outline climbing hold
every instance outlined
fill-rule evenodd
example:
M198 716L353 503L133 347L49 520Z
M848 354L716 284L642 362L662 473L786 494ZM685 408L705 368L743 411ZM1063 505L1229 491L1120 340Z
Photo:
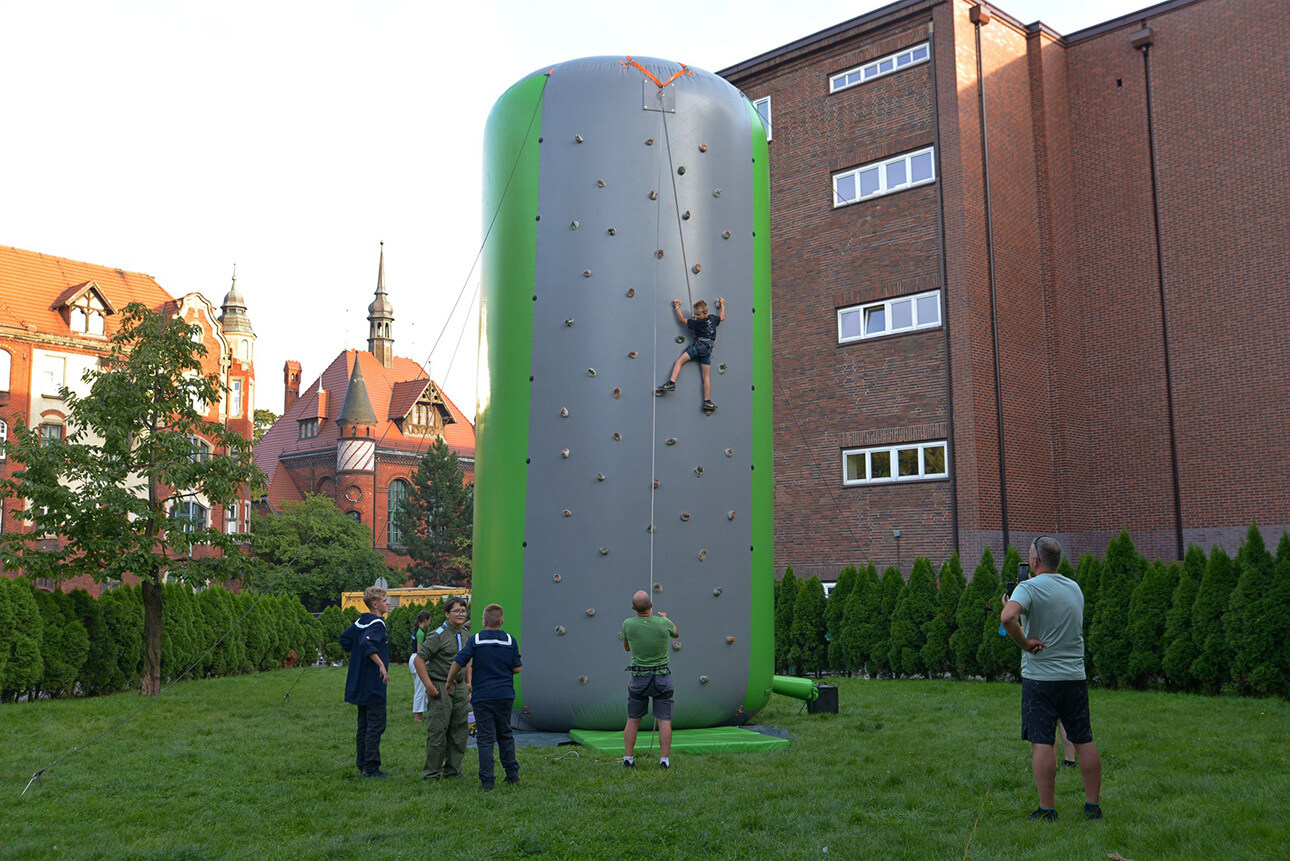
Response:
M731 230L727 230L722 233L723 239L727 240L731 238L732 234Z
M705 144L700 144L699 147L700 152L705 152L708 150L708 146Z
M574 318L568 317L565 321L566 327L572 327L574 324Z
M677 444L677 439L674 437L670 437L666 439L666 444L670 446Z
M704 474L704 469L701 465L694 468L694 473L696 477L700 477Z
M718 367L718 374L724 374L727 369L727 363L720 363Z
M725 451L726 456L728 457L732 457L733 455L733 449L728 447Z
M562 636L566 633L566 629L562 626L555 626L555 634Z
M709 676L705 675L701 675L699 678L700 685L705 685L710 681Z
M584 142L584 138L579 134L575 134L575 141L580 144Z
M678 651L682 649L682 643L678 640L672 640L672 649Z
M653 481L653 488L658 489L661 485L661 480L656 477Z
M649 193L649 199L653 201L658 199L659 196L657 191L651 190Z
M580 224L577 220L573 220L570 224L571 230L576 230L580 228Z
M734 644L736 638L733 636L726 636L726 644L730 645Z
M687 209L682 215L682 220L689 220L691 217L691 212Z
M602 546L599 551L601 556L606 556L610 553L608 547Z
M705 562L707 557L708 553L709 552L705 549L701 550L697 557L699 562Z
M586 615L589 617L594 617L596 614L596 610L593 608L588 608L586 611Z
M656 257L661 260L664 256L664 250L659 248L656 252Z
M596 183L599 188L603 188L606 187L606 182L602 179L597 179Z
M567 518L572 516L571 515L571 510L565 508L562 512L562 516Z
M719 597L723 592L723 588L721 587L714 588L712 593L714 597Z
M596 372L594 368L588 368L587 371L588 376L592 377L596 377Z
M605 480L606 476L602 473L597 473L597 480L601 482Z
M561 407L560 412L560 417L568 417L570 413L567 407Z
M556 573L553 576L553 581L557 583L561 582L562 578L562 574Z
M692 268L693 274L699 274L702 268L701 265L696 263Z
M720 198L722 193L722 188L716 188L713 193L714 198Z
M655 583L652 588L654 592L660 592L664 589L661 583Z
M734 510L732 510L728 512L728 520L734 521L736 514Z
M654 138L649 138L644 142L648 146L652 146L654 142Z
M616 399L621 399L621 388L615 387L612 392L612 396Z
M628 357L631 359L635 359L638 355L637 351L632 351L628 352Z
M616 441L621 441L623 438L621 434L622 433L616 432L613 435L613 439Z
M567 459L569 456L570 452L568 448L564 448L561 452L561 457Z
M686 167L683 165L677 168L678 175L684 175L686 172Z
M681 521L686 522L690 520L691 516L689 512L682 512L680 516Z
M616 236L617 232L616 228L611 227L607 229L607 233L611 236Z
M592 274L591 270L587 269L589 270L584 270L583 275L584 278L589 278L593 275Z
M656 533L656 529L652 524L647 527L647 533L652 534Z
M627 298L634 298L635 292L634 288L629 288L626 293Z
M677 335L675 339L677 343L685 343L685 337L681 335Z
M580 685L584 685L588 682L588 677L584 675L578 677L578 682Z

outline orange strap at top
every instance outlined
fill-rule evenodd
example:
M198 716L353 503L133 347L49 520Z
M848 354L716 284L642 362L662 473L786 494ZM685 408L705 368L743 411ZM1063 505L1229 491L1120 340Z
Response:
M660 82L655 75L628 56L625 61L619 61L624 68L631 67L635 68L652 81L661 89L669 84L677 78L686 75L691 75L694 73L686 67L685 64L681 64L681 69L671 76L665 81Z

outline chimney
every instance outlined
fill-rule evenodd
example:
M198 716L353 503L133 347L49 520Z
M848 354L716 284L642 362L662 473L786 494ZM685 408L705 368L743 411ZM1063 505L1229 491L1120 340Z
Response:
M288 360L284 366L284 405L283 409L284 415L299 398L301 374L301 365L298 361Z

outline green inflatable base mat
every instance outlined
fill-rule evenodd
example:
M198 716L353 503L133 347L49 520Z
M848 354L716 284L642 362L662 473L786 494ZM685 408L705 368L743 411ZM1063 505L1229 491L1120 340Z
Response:
M707 728L677 730L673 732L672 753L697 754L755 751L778 749L789 746L789 740L766 735L737 727L713 727ZM574 741L599 753L622 756L624 752L623 731L609 731L573 729L568 732ZM650 748L652 734L642 728L637 738L636 751L638 755ZM657 755L657 738L653 738L654 751Z

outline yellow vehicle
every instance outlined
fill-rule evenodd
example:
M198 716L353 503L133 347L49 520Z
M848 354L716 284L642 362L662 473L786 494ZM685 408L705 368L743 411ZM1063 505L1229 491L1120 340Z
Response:
M461 596L469 603L471 599L470 590L439 587L407 587L387 589L390 610L405 604L426 604L453 595ZM341 609L355 607L362 613L368 609L363 602L363 591L342 592Z

